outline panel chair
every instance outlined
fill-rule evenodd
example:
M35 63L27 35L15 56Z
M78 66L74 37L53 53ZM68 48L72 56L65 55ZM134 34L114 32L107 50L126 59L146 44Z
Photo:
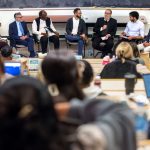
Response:
M13 39L9 37L8 36L8 40L10 41L10 46L13 48L15 48L17 54L21 55L23 57L28 57L29 54L28 49L26 46L18 44L15 43L17 42ZM21 52L22 50L26 50L27 52L27 54L22 54Z

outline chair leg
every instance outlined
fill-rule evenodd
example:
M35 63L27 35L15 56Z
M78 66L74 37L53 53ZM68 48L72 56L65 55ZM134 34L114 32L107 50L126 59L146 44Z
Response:
M84 49L83 57L84 59L85 55L85 42L84 44L84 48L83 51Z
M38 43L37 47L38 45L38 51L40 51L40 43Z
M98 55L98 54L102 53L101 52L97 52L95 56L95 59Z
M95 56L95 51L93 47L93 59Z
M99 52L97 52L95 56L95 58L98 56Z

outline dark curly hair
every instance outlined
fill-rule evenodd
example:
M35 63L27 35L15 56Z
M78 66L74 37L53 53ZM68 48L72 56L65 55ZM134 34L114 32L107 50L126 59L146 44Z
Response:
M55 143L56 143L56 137L58 129L57 126L58 121L56 113L54 109L54 105L52 99L47 90L47 87L45 86L39 81L30 77L23 77L19 77L11 79L7 81L1 86L0 91L0 150L11 150L9 149L17 150L57 150Z

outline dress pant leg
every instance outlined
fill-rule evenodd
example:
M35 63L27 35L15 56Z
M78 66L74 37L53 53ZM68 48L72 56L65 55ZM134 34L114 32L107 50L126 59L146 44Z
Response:
M47 36L43 36L40 38L41 50L42 48L42 53L46 53L47 51L48 37Z
M112 50L114 43L112 38L109 38L108 41L107 39L105 43L107 44L104 46L105 55L108 55L109 52L112 56L113 52Z
M83 48L84 44L84 41L80 38L78 41L78 55L82 55Z
M92 46L94 48L92 49L101 50L100 43L101 42L102 42L101 38L99 37L95 37L92 42Z
M20 39L16 40L16 44L20 45L24 45L24 46L28 47L28 51L30 52L30 57L35 57L35 54L33 46L34 48L34 42L32 38L27 38L26 40L22 40Z
M34 57L35 55L34 46L34 42L32 38L30 37L26 39L27 43L28 50L30 53L30 57Z
M49 37L49 41L53 43L54 45L54 49L57 50L59 49L60 45L59 37L55 35Z

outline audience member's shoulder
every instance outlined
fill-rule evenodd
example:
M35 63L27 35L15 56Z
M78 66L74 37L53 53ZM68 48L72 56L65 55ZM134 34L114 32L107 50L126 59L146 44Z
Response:
M132 65L137 65L137 64L134 60L128 59L127 58L126 63L134 64Z
M121 63L121 60L119 59L115 59L117 60L110 62L112 63L109 63L110 65L113 64L111 65Z

